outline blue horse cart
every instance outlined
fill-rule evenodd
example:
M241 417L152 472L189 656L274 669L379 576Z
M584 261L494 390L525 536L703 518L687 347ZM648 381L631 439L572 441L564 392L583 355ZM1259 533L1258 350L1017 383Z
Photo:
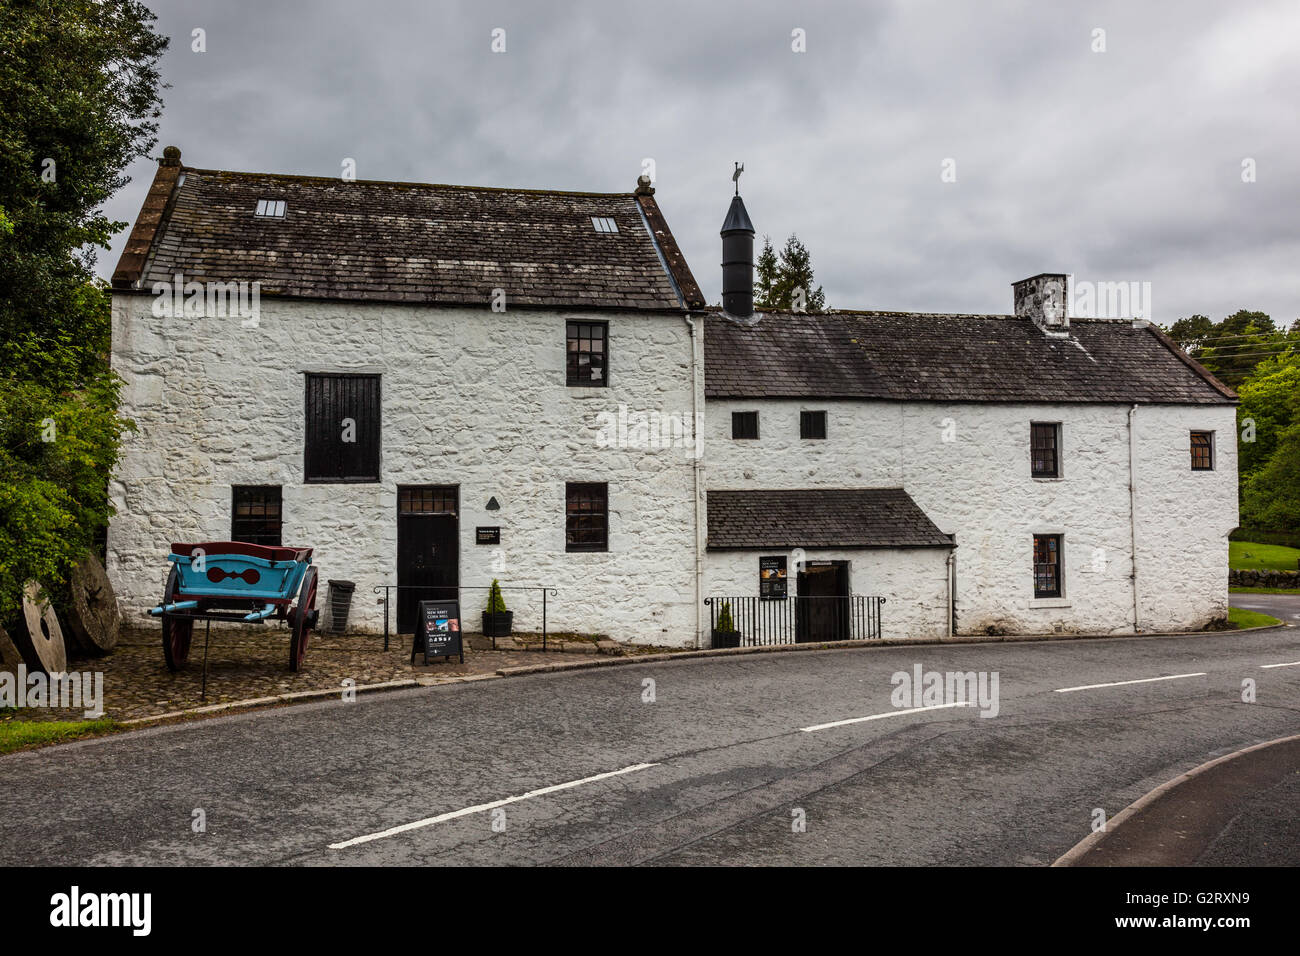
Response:
M191 544L173 543L168 558L172 563L162 603L148 613L161 618L164 656L169 670L180 671L188 659L195 620L253 623L274 619L288 622L291 632L289 667L292 672L300 669L312 629L317 626L318 612L316 608L317 572L311 563L312 549L261 545L228 541Z

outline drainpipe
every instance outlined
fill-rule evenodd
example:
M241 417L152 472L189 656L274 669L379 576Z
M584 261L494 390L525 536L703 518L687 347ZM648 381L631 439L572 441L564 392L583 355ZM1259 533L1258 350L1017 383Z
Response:
M947 560L947 587L948 603L947 626L947 638L954 638L955 600L954 576L955 572L955 546L949 552Z
M1138 572L1136 521L1135 444L1135 434L1133 424L1138 405L1134 403L1129 410L1127 421L1129 445L1129 482L1130 504L1131 556L1131 570L1133 609L1133 625L1135 634L1140 632L1139 621Z
M691 342L691 364L693 429L695 441L692 457L693 469L693 494L695 542L694 552L695 564L694 588L695 598L695 627L694 648L699 650L703 623L701 513L700 497L701 493L701 460L703 452L703 424L699 412L698 363L699 347L699 330L695 319L687 313L684 317L690 330Z

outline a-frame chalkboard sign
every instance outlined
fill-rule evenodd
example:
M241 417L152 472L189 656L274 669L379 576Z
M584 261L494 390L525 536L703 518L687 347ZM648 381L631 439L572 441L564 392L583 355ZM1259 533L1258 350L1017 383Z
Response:
M431 658L441 657L448 660L453 656L459 656L460 663L464 663L459 604L456 600L438 601L419 601L419 610L411 657L412 664L417 653L423 652L425 664L431 663Z

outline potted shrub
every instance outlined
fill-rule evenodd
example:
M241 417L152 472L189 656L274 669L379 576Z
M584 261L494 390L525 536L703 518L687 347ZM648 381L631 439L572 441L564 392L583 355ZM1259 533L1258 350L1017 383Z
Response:
M717 648L740 647L740 632L735 628L730 601L724 601L721 607L716 621L712 631L712 647Z
M482 633L486 636L494 638L510 636L512 628L513 612L508 610L501 592L499 581L495 578L491 584L486 607L482 616Z

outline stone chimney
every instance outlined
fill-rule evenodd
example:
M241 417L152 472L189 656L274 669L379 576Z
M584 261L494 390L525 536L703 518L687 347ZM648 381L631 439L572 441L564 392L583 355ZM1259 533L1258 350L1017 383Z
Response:
M1046 334L1064 336L1069 334L1069 309L1071 276L1067 274L1054 274L1044 273L1013 283L1014 315L1031 318L1036 326Z
M721 231L723 255L722 268L722 299L724 312L729 315L744 318L752 317L754 310L754 255L753 251L755 230L749 218L743 202L738 192L733 198Z

